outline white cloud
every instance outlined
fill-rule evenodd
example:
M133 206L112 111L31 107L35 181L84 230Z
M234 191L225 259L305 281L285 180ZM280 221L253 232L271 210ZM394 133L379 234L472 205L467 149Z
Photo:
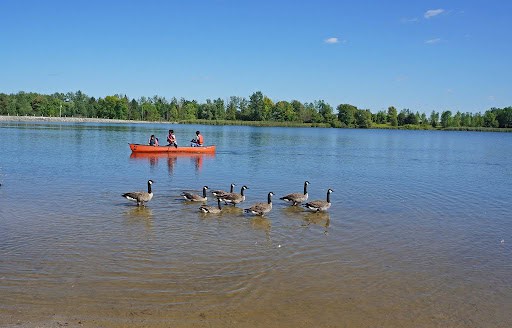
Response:
M338 38L334 37L330 37L332 38L325 39L324 42L330 44L335 44L340 42Z
M443 9L430 9L432 10L427 10L424 15L425 18L428 19L436 16L441 14L446 11Z
M435 44L440 42L441 40L441 38L433 38L435 39L430 39L425 41L425 44Z
M413 23L418 22L418 18L416 17L412 17L414 18L403 18L399 21L404 24L410 23Z
M494 102L496 99L497 98L493 95L489 95L491 96L488 96L489 101Z

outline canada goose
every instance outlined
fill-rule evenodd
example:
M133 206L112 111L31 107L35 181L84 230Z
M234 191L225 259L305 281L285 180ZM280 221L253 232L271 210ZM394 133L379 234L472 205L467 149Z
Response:
M123 197L129 200L137 202L137 206L145 206L145 204L143 203L149 202L153 197L151 186L153 182L152 180L148 180L148 191L146 192L141 191L135 192L130 192L122 194L122 198Z
M334 190L328 188L326 201L320 200L315 200L307 203L303 205L305 207L311 210L316 212L325 211L329 209L331 205L330 199L330 195L333 191Z
M210 206L204 205L199 208L200 211L204 213L208 213L215 214L221 213L222 210L221 205L221 201L218 197L217 202L218 202L217 206Z
M289 194L280 198L280 199L288 202L292 202L292 206L296 206L300 203L306 201L308 198L307 186L309 185L309 181L305 181L304 184L304 192L303 194L299 193L295 193Z
M182 192L182 194L181 194L186 200L191 201L199 202L203 202L207 201L206 191L208 188L208 186L204 186L203 189L203 195L201 196L197 194L193 194L188 192Z
M216 190L212 191L212 194L217 197L222 197L227 195L228 193L229 192L227 192L223 190ZM234 185L235 186L237 185L233 183L230 186L230 191L229 193L233 193L234 189Z
M240 193L229 193L224 196L220 197L219 198L227 204L231 204L236 206L236 204L238 204L244 201L245 199L244 190L249 189L248 187L244 185L241 189Z
M274 192L269 192L268 195L268 199L267 203L257 203L253 205L249 208L243 210L247 213L250 213L261 216L271 211L272 207L272 201L271 199L274 194L272 193Z

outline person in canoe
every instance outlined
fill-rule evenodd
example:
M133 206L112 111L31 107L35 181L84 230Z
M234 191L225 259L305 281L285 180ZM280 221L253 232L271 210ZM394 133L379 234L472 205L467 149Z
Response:
M149 140L148 143L151 146L159 146L158 142L158 138L155 137L155 135L151 135Z
M202 147L204 145L204 141L203 137L200 133L200 131L196 131L196 138L192 139L191 142L191 146L194 147Z
M169 130L169 134L168 134L167 139L168 145L166 146L174 146L176 148L178 147L176 142L176 138L173 130L171 130L173 129Z

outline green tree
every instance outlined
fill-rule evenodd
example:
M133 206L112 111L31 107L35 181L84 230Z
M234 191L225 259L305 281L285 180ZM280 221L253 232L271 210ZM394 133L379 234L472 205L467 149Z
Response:
M402 110L397 116L397 121L399 126L403 126L403 125L407 124L406 121L408 114L405 110Z
M398 126L398 116L396 108L392 106L391 106L389 107L388 108L388 121L391 125L392 126Z
M39 116L43 115L46 116L48 111L47 110L47 98L41 95L36 95L36 96L32 98L31 104L32 110L32 114L38 115Z
M16 113L21 116L30 115L31 115L32 111L31 102L30 96L26 93L22 91L21 91L15 96L16 100L15 104L16 106Z
M439 113L435 111L432 111L430 115L430 123L432 127L436 128L439 123Z
M338 116L338 120L341 122L342 126L348 127L352 127L355 126L356 120L355 115L357 111L357 107L349 104L341 104L337 106Z
M461 126L466 127L471 127L472 125L472 117L471 113L461 113L461 123L460 121Z
M425 113L422 113L420 119L420 123L423 125L428 125L428 121L427 117Z
M449 111L444 111L441 115L441 126L444 128L450 127L452 123L452 115L451 111L447 110Z
M399 116L398 121L399 119L399 125L417 125L419 122L419 114L414 113L408 109L404 109L400 112Z
M306 109L305 107L300 101L296 100L292 100L291 105L292 106L295 113L295 115L294 116L296 121L301 122L305 122Z
M274 107L274 105L273 101L269 98L265 96L264 95L263 102L263 110L261 114L261 119L265 121L271 120L272 118L272 111Z
M226 119L229 120L236 120L237 116L237 110L239 102L239 98L234 96L231 96L228 102L226 110Z
M305 123L321 123L323 122L323 118L318 112L318 110L314 103L305 103L306 115L305 113L306 119Z
M176 98L174 96L169 103L170 111L170 115L169 119L170 121L174 121L178 120L179 116L178 107L178 102Z
M483 127L484 125L484 121L483 117L481 113L477 113L473 115L472 122L472 126L477 127Z
M485 112L483 119L483 126L486 127L492 127L494 128L499 126L499 122L497 121L495 112L491 111L493 110L489 110Z
M71 110L72 115L76 116L85 117L90 117L91 113L89 102L89 98L84 93L79 90L79 91L73 93L73 92L68 93L67 96Z
M183 119L189 120L193 120L197 119L198 105L196 101L195 100L193 101L188 101L184 104L183 109L185 116L185 118Z
M134 99L132 99L129 103L127 113L127 119L132 120L141 120L140 110L139 107L138 102Z
M57 117L59 114L59 109L61 104L61 100L52 96L48 96L47 104L48 106L43 115L51 117Z
M99 103L99 107L98 112L99 116L103 118L116 119L126 119L127 117L128 105L125 100L118 95L112 96L107 96L103 99L100 98Z
M374 122L378 124L385 124L387 119L387 115L385 111L381 110L383 111L378 111L374 118Z
M272 112L272 120L277 121L286 122L290 122L295 120L295 115L296 115L293 107L289 102L285 101L280 101L274 105Z
M205 104L199 104L197 107L197 118L201 119L212 120L214 119L215 115L215 106L211 100L207 99Z
M462 120L462 116L460 112L461 111L457 111L455 115L453 117L452 122L452 126L455 127L460 127L461 125Z
M245 98L241 97L243 98L238 99L240 100L238 106L239 104L240 114L240 119L243 120L251 120L251 109L249 105L249 101Z
M157 121L163 118L165 120L169 120L170 113L169 112L170 108L166 99L163 97L156 95L155 94L152 98L152 103L155 107L157 112L158 112L158 117Z
M0 94L0 115L6 115L8 114L8 110L10 98L7 94L1 93Z
M355 116L357 127L362 128L371 128L372 124L372 115L370 111L371 110L357 110L355 114Z
M249 105L250 115L249 120L258 121L264 120L263 119L263 115L265 106L263 93L259 91L257 91L250 96Z
M329 123L333 128L336 124L335 119L336 121L336 117L333 113L333 110L331 106L323 101L324 100L318 100L320 101L315 101L315 106L317 109L318 113L321 118L321 122L324 123Z
M144 120L149 121L160 121L161 118L156 106L154 105L152 101L146 101L141 104L142 109L144 116Z
M496 119L500 128L512 128L512 107L505 107L507 108L499 109L491 109L496 115Z
M216 98L218 99L214 100L214 119L217 120L221 120L225 119L226 115L226 111L224 102L225 101L220 98Z

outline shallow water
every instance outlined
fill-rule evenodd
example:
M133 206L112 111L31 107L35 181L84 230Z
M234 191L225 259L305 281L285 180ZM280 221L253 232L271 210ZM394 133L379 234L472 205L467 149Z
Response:
M509 327L512 323L512 225L509 212L512 195L512 134L488 133L239 127L145 124L0 123L0 321L0 325L114 327L135 326L170 327ZM163 141L168 128L174 128L180 145L185 145L200 128L208 144L217 144L216 156L131 156L127 142L145 142L153 132ZM204 184L213 189L228 189L231 183L248 186L246 202L237 208L226 207L221 215L205 215L198 212L199 204L184 202L180 195L183 190L199 192ZM327 188L333 188L332 206L328 213L309 213L298 207L290 207L277 198L292 192L302 192L304 180L310 181L310 199L325 199ZM153 179L154 198L144 209L120 197L123 192L146 189L147 179ZM269 190L275 193L273 210L263 219L243 214L241 209L255 202L265 201Z

